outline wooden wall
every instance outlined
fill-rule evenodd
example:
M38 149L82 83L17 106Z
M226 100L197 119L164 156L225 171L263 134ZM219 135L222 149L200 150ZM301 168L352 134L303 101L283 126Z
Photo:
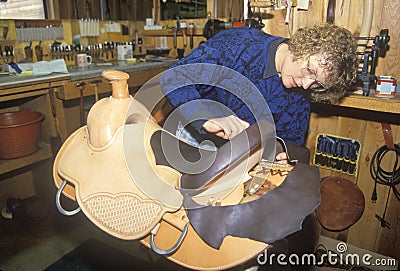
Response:
M1 19L14 19L18 18L19 19L25 18L26 19L39 19L37 18L44 19L45 17L45 13L44 9L41 5L43 0L13 0L15 1L0 2L0 7L1 13L0 15Z
M373 17L371 30L369 36L374 37L379 34L381 29L388 29L391 38L389 44L390 48L385 58L379 59L376 74L384 75L385 74L394 76L400 79L400 62L395 59L399 55L400 31L400 0L382 0L378 1L374 1ZM288 37L300 27L310 24L326 22L327 12L328 0L309 0L309 10L298 10L295 8L291 8L290 16L290 20L288 24L285 23L286 9L278 10L265 9L269 19L264 20L266 26L263 30L272 34ZM335 19L334 23L345 27L351 31L355 36L359 36L363 19L363 9L365 0L336 0Z
M103 1L104 5L104 20L127 20L134 21L138 20L143 21L152 15L153 1L151 0L111 0L105 1L103 0L71 1L52 0L51 2L54 7L54 16L61 19L70 19L93 18L101 19L101 9L100 2ZM47 8L50 9L49 0L47 0Z
M325 133L342 137L355 139L361 143L361 149L358 176L342 175L341 176L354 182L360 187L364 194L366 204L364 213L359 221L347 230L342 232L330 232L326 230L322 230L323 235L347 242L358 247L393 257L400 261L400 203L391 192L385 219L390 223L391 228L382 228L379 221L375 218L375 214L382 216L384 212L388 191L388 186L378 185L378 199L376 203L372 203L371 199L374 183L369 171L370 161L375 151L385 144L382 133L381 122L390 123L393 130L393 136L395 143L400 144L400 115L381 113L372 111L352 109L347 109L342 107L322 105L314 105L310 125L307 145L314 155L316 138L319 133ZM378 60L376 75L391 75L400 80L400 61L398 61L400 41L400 0L383 0L374 2L372 25L369 37L379 35L380 30L387 28L390 36L389 49L385 57ZM266 9L269 18L264 21L266 25L264 31L276 35L288 37L300 27L309 24L325 22L328 0L309 0L309 10L298 10L292 7L289 24L285 23L286 10L276 10ZM363 19L363 10L364 0L336 0L335 24L343 26L350 30L355 36L359 36ZM340 175L332 170L321 169L322 176ZM394 156L388 156L384 164L391 167L394 162Z
M361 219L347 230L340 232L332 232L322 229L322 235L347 242L358 247L400 259L400 242L399 238L400 234L400 203L391 192L385 219L390 223L390 229L386 227L382 228L379 221L375 218L375 214L383 217L389 187L381 185L377 186L378 199L374 204L371 199L374 186L374 181L370 174L370 165L371 159L376 150L385 145L381 126L381 122L390 123L395 142L399 145L400 133L400 120L399 115L362 110L352 109L335 106L321 105L314 105L310 124L309 133L306 145L310 148L313 157L315 151L317 134L327 134L357 140L361 146L359 157L358 170L358 175L356 176L341 174L331 170L321 168L321 177L330 176L339 176L345 178L354 182L363 192L365 200L365 209ZM392 168L394 163L394 155L389 153L386 157L382 166L386 169Z

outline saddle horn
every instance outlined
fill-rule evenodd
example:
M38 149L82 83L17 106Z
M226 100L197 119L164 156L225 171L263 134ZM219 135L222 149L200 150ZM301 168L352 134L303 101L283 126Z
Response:
M95 148L101 148L108 144L114 135L117 129L125 124L127 112L133 99L130 95L127 82L129 75L125 72L114 70L103 71L102 76L110 82L112 86L112 94L110 97L99 100L91 109L88 115L87 124L90 145Z

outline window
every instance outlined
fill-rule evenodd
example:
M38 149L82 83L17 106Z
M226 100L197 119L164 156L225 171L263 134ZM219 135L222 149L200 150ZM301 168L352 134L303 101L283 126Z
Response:
M45 19L45 13L43 0L8 0L5 2L0 2L0 19Z

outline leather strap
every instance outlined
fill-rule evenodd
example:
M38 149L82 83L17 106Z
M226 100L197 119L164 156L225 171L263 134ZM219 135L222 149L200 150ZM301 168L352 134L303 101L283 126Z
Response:
M392 132L390 124L385 123L381 123L383 135L385 141L385 145L387 146L389 150L394 150L394 145Z

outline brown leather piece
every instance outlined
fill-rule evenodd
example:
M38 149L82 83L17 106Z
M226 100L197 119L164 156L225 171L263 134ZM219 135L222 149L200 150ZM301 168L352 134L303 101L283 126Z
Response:
M394 145L392 132L390 124L385 123L381 123L383 135L385 141L385 145L387 146L389 150L394 150Z
M220 247L225 236L232 236L246 238L267 243L271 243L286 237L288 235L300 230L304 219L317 208L320 200L320 176L318 168L304 164L298 163L289 173L283 183L278 187L267 193L260 198L256 200L240 204L228 206L202 206L197 204L189 197L184 197L184 206L191 206L187 209L187 213L192 226L202 239L209 245L215 248ZM288 208L282 208L282 206L288 206Z
M363 193L357 185L349 180L336 176L330 176L322 179L321 184L321 202L316 211L319 222L325 228L332 231L341 231L347 229L359 220L363 213L365 206L365 201Z

